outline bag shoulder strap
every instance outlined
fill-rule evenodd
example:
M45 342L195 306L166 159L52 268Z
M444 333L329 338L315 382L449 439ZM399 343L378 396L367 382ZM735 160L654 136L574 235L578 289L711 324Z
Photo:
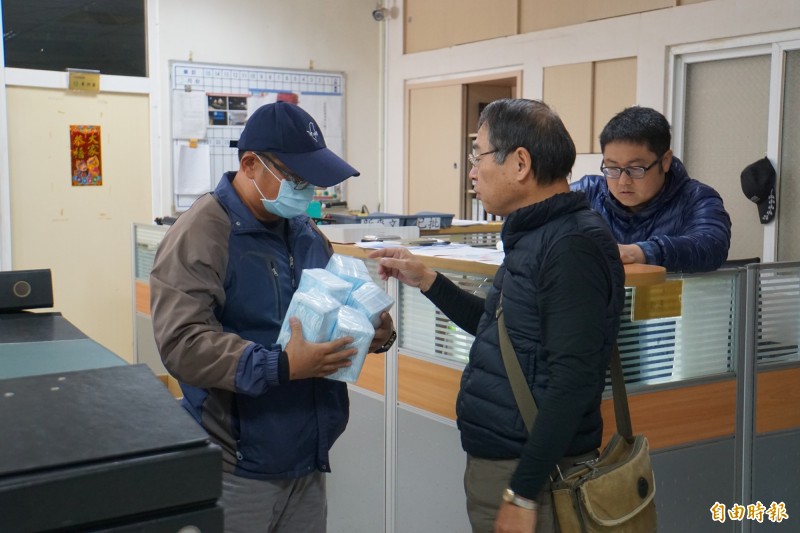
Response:
M623 437L630 442L633 438L632 426L626 389L618 347L616 340L612 346L612 350L610 366L612 385L612 391L617 431Z
M502 306L502 291L496 312L501 352L508 377L517 404L526 428L529 433L532 429L534 420L538 412L534 398L528 385L510 339L505 323Z
M531 432L538 410L532 392L528 386L506 328L502 305L503 296L501 292L496 313L501 353L514 396L527 430ZM624 379L618 347L616 342L613 343L610 365L615 416L618 433L629 441L633 438L631 421Z

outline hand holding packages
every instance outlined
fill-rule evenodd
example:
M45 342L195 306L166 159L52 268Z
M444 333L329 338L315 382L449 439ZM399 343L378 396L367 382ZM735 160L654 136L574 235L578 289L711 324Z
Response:
M315 343L326 342L348 336L355 340L346 347L356 349L357 353L352 358L352 365L325 377L353 383L357 380L377 328L381 325L381 314L394 304L394 300L373 281L363 260L334 253L325 269L304 269L298 288L294 294L287 310L277 341L284 349L291 338L290 317L296 317L301 321L303 338L308 342Z
M339 254L333 254L326 267L326 270L334 274L338 277L351 283L354 290L360 287L363 283L373 281L364 262L360 259Z
M355 348L358 352L350 358L352 364L348 367L344 367L327 376L327 378L353 383L357 380L375 333L374 328L364 314L349 306L344 305L338 309L336 324L331 338L340 338L346 336L352 336L354 341L343 348Z
M381 323L380 315L394 304L394 299L373 282L369 281L364 283L358 288L352 291L347 304L355 308L365 314L375 328L379 327Z
M329 341L336 321L338 309L342 304L319 290L313 289L308 292L295 292L286 314L280 333L276 342L285 347L291 337L290 317L296 317L301 321L303 336L306 341L316 343Z

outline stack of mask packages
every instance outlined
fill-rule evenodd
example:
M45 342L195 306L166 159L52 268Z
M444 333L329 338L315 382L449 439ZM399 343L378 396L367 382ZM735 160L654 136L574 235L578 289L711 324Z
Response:
M320 343L347 336L353 337L354 341L344 348L355 348L358 352L351 358L352 366L340 368L327 378L353 383L357 380L377 327L381 324L381 314L394 304L394 299L373 282L363 260L334 253L325 269L307 269L303 271L299 286L290 303L277 343L285 347L291 338L290 317L297 317L301 322L304 339L309 342Z

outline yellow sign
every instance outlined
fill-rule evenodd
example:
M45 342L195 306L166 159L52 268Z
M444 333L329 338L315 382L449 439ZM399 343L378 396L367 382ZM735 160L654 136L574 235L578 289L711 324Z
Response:
M682 316L682 292L683 284L682 280L670 280L660 284L634 288L631 315L631 321Z
M69 73L69 90L80 91L99 92L100 88L100 72L93 72L70 70Z

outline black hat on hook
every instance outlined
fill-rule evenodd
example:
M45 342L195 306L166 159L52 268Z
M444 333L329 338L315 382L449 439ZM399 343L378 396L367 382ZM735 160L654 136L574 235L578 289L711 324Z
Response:
M766 224L772 221L775 217L777 205L775 192L776 180L776 173L774 167L767 157L765 157L745 167L741 174L741 184L742 190L746 197L757 205L760 222Z

